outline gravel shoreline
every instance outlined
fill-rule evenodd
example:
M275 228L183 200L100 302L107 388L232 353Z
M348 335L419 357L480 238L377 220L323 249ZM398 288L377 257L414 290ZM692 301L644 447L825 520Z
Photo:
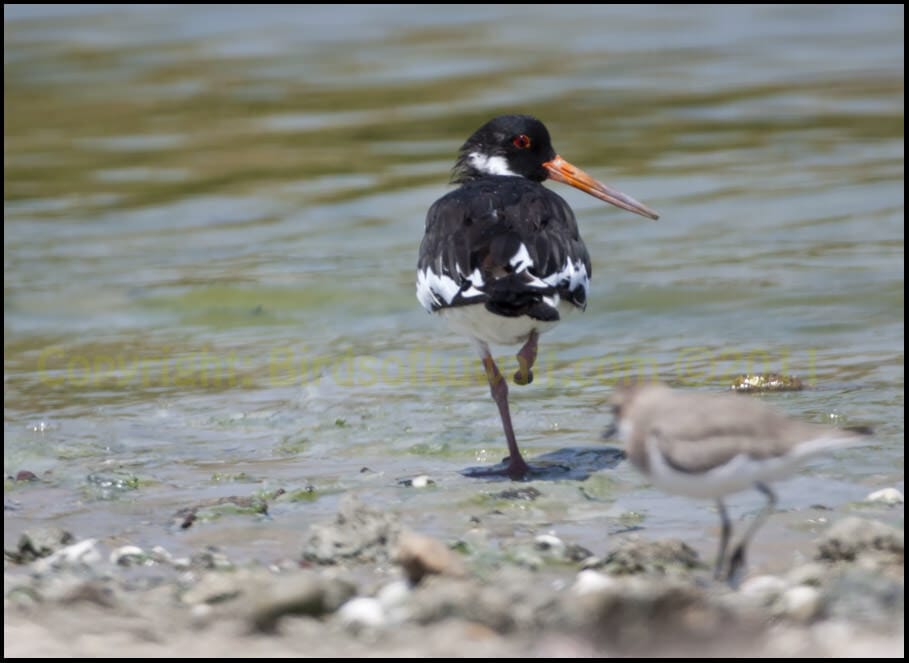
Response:
M212 548L178 559L159 546L149 551L128 545L110 549L93 539L81 540L62 530L28 531L5 556L5 656L14 656L626 656L903 656L903 531L880 522L849 516L836 521L817 542L814 559L777 575L752 575L736 590L712 581L708 562L682 541L626 539L600 559L574 543L546 534L533 537L522 547L484 546L474 530L457 540L442 542L405 528L394 514L372 509L351 497L343 499L335 521L313 525L296 555L272 564L237 564Z

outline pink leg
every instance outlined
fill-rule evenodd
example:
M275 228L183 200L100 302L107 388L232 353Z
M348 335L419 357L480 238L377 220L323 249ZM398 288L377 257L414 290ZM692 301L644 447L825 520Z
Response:
M529 471L529 467L522 457L516 441L512 425L508 403L508 388L506 383L487 347L481 347L483 364L490 386L491 394L498 407L506 437L509 453L509 461L506 473L511 479L516 480L523 478Z
M532 368L537 357L538 343L538 334L534 329L531 333L524 345L516 356L519 363L519 370L515 373L514 378L515 384L522 385L530 384L533 380L533 375Z

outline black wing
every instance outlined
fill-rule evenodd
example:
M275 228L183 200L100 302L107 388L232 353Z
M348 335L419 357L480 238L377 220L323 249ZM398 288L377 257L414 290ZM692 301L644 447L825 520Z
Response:
M467 183L435 202L427 213L425 234L420 248L417 279L417 297L427 310L436 311L444 308L482 303L492 312L508 316L529 315L540 320L558 320L558 300L564 299L581 309L585 308L591 267L588 253L580 237L573 212L563 199L540 184L519 177L491 176Z

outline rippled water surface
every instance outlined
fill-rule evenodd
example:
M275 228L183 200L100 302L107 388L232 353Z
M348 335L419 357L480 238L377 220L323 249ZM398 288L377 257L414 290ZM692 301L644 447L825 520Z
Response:
M351 490L431 533L453 536L475 515L505 532L552 530L602 552L609 533L639 523L652 535L716 532L712 507L655 493L626 462L596 471L588 479L536 482L544 496L531 504L490 498L502 486L460 476L464 467L497 461L506 454L501 428L472 348L418 308L413 273L427 207L444 192L458 146L482 122L502 112L530 112L547 122L560 154L662 213L660 222L646 221L554 183L575 210L595 267L589 307L544 337L534 385L511 389L517 437L529 456L595 449L610 418L604 403L617 379L630 374L657 375L684 388L724 389L737 373L769 370L799 375L810 389L766 398L804 420L875 425L876 444L822 460L780 488L783 509L851 505L875 488L904 485L904 127L903 8L899 7L488 7L6 8L4 39L4 469L8 477L31 470L41 482L5 482L5 541L34 524L58 524L85 536L173 546L213 542L265 558L289 553L308 524L334 513L340 495ZM289 492L270 506L270 520L237 515L179 532L170 525L177 509L215 496L265 494L280 487ZM398 481L428 473L437 484L420 491ZM760 498L743 495L732 501L737 511L752 511ZM513 348L500 348L504 373L514 372Z

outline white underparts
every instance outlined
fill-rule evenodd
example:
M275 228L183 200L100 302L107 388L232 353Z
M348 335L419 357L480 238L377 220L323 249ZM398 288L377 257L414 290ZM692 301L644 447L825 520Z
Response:
M533 330L542 335L557 325L559 321L541 321L526 315L513 317L501 316L489 311L481 304L442 309L439 313L452 331L487 344L513 345L525 342ZM561 317L577 309L572 305L563 302L558 306Z

